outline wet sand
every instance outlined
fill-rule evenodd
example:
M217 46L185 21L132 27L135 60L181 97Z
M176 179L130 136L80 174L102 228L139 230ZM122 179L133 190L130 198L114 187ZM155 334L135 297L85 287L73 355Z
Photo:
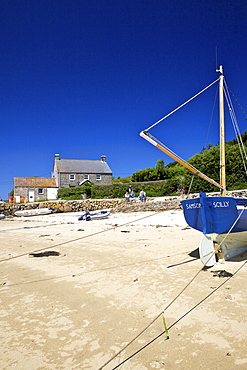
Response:
M186 227L181 211L166 211L155 215L151 212L120 214L111 214L107 220L77 221L79 214L73 213L6 219L0 221L0 250L1 328L0 369L87 369L132 369L136 370L163 369L245 369L247 365L247 322L247 302L246 281L247 275L246 254L201 272L183 293L178 295L202 267L197 251L201 236L199 232ZM157 320L114 359L104 365L158 316ZM212 271L225 270L233 274L243 266L231 279L215 277ZM165 319L170 337L167 341L161 314L166 306ZM30 255L39 251L40 257ZM179 295L177 299L170 304Z

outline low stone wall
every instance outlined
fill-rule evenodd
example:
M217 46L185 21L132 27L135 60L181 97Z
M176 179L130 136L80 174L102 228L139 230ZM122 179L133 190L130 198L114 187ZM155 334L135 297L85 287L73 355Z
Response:
M111 213L118 212L127 212L150 211L158 211L174 209L180 209L181 207L180 201L186 197L176 197L168 197L154 198L148 198L146 202L139 202L138 198L133 201L128 202L124 199L100 199L72 200L69 201L63 200L29 203L11 204L3 202L0 202L0 212L8 216L14 215L15 211L20 210L50 207L55 208L54 213L71 212L78 212L87 210L92 211L107 209L111 209ZM240 197L247 197L247 190L231 191L226 194L229 196ZM219 192L215 193L210 193L211 196L220 196ZM194 198L198 196L198 194L191 194L189 198Z
M181 198L174 199L174 197L168 198L161 201L156 201L154 202L152 198L146 200L146 202L132 201L128 202L124 199L112 199L100 200L92 199L68 201L63 200L53 201L40 202L15 204L0 203L0 213L3 213L7 216L13 216L16 211L21 210L26 210L31 209L51 207L54 209L54 213L71 212L78 212L87 210L92 211L100 210L105 209L111 209L111 212L127 212L150 211L155 211L179 208Z
M121 212L126 213L133 212L154 211L162 211L174 209L180 209L181 207L180 203L181 199L180 197L175 197L177 198L171 197L172 198L167 197L166 199L159 201L158 200L154 201L152 200L154 199L149 199L145 202L125 202L112 210L112 213Z

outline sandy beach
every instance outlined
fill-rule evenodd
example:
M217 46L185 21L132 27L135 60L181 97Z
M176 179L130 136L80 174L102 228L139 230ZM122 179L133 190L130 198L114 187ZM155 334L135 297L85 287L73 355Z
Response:
M201 237L200 233L186 226L181 210L160 212L112 213L106 220L78 221L79 213L65 213L43 216L6 218L0 221L1 299L1 331L0 364L1 369L39 370L44 369L125 369L138 370L161 369L247 369L247 363L247 293L246 289L247 267L245 263L247 254L200 272L184 291L185 287L202 267L197 250ZM225 270L234 275L230 278L216 276L212 271ZM170 339L166 339L162 313L164 309L165 321Z

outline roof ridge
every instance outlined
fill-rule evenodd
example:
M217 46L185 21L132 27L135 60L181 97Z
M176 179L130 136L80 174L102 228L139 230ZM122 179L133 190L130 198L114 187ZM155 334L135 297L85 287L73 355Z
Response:
M101 159L61 159L58 161L101 161Z
M14 179L52 179L55 177L46 177L36 176L22 177L18 176L20 177L14 177Z

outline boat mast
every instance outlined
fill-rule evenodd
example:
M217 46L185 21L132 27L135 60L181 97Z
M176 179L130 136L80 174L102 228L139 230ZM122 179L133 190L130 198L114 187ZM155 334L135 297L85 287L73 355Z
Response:
M226 196L226 178L225 171L226 173L225 162L225 140L224 109L224 82L223 69L222 64L219 68L218 72L220 73L219 82L219 104L220 124L220 184L222 185L221 194L222 196Z
M193 173L197 175L220 189L222 196L226 196L226 188L225 165L225 148L224 109L224 88L223 84L224 80L223 72L223 68L224 67L220 66L218 72L220 73L220 77L206 88L204 89L193 97L194 98L211 86L215 83L219 81L220 120L220 183L218 183L212 179L205 175L179 156L153 136L147 131L162 121L191 100L192 98L154 124L147 129L140 132L140 136L162 151L189 170Z

